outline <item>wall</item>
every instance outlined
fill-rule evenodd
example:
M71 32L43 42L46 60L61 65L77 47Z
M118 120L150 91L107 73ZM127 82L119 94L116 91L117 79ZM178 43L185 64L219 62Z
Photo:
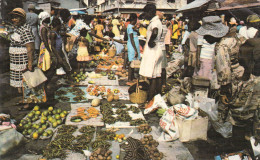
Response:
M79 1L75 0L65 0L67 1L63 0L60 0L60 7L63 8L72 9L76 8L80 8Z

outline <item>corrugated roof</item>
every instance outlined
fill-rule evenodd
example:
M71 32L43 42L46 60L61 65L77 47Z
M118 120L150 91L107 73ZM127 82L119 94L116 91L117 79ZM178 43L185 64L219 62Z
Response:
M177 12L185 11L188 10L200 7L205 4L209 2L211 0L196 0L192 2L181 8L176 11Z

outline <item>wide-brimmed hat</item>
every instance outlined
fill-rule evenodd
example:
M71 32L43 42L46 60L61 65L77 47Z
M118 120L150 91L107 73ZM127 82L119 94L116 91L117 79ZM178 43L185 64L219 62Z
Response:
M221 19L220 17L216 16L207 16L202 19L202 26L197 30L196 31L198 34L203 36L205 35L209 35L218 38L225 36L228 33L229 29L228 27L222 24Z
M260 22L260 17L258 15L254 14L255 15L251 15L247 17L247 22L251 23Z
M9 14L13 15L17 15L23 18L26 18L26 12L21 8L16 8L12 10Z

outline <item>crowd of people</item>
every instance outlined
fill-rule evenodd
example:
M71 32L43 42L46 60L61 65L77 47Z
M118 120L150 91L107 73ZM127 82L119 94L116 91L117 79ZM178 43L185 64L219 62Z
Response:
M198 19L190 19L181 17L181 15L165 16L164 13L157 11L155 5L151 4L147 4L140 15L133 13L126 19L111 16L103 17L95 17L88 15L80 15L75 12L70 13L67 9L56 10L53 8L50 15L48 12L42 12L37 15L34 11L35 7L30 5L27 14L23 9L19 8L14 9L11 13L13 25L15 26L14 32L11 36L10 57L10 85L17 88L21 93L22 81L22 72L26 69L33 70L33 64L37 64L37 66L43 70L48 79L46 86L48 94L48 85L52 78L56 73L61 74L67 74L74 70L70 65L72 60L78 61L78 69L85 68L85 64L91 59L90 56L95 49L99 46L101 50L105 42L113 43L116 47L116 55L122 55L126 48L128 70L128 85L132 85L140 77L135 77L135 70L131 66L132 62L140 61L139 76L144 77L149 81L149 89L148 102L157 94L161 92L162 88L166 85L166 73L167 59L177 50L183 52L184 56L184 66L182 77L200 77L212 81L214 71L217 76L217 81L220 86L218 89L221 102L223 105L220 112L224 121L228 119L235 125L243 126L248 120L253 118L255 110L259 107L259 75L259 33L259 27L260 19L258 15L249 15L246 21L238 21L233 17L228 20L220 16L209 16Z

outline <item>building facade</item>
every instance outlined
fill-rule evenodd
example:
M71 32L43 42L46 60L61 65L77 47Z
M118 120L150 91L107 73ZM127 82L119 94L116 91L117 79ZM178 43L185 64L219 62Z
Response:
M187 0L97 0L97 7L96 11L101 13L105 15L111 15L111 14L115 16L127 17L129 14L130 13L140 13L143 11L142 10L147 3L154 3L156 6L158 10L162 11L166 14L173 14L175 10L176 10L187 4Z

